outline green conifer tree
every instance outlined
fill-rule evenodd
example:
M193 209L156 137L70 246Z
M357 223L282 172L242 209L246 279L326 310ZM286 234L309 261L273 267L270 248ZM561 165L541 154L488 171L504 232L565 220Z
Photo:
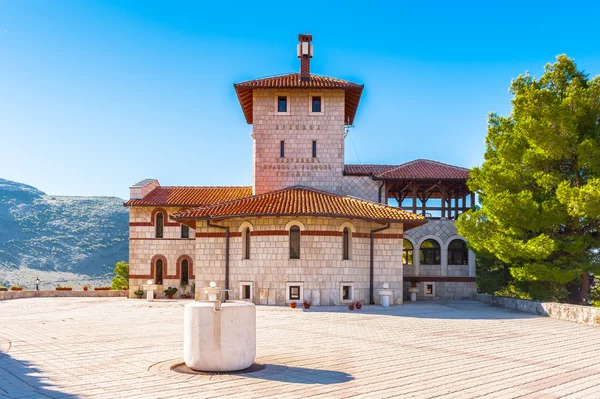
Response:
M600 241L600 75L590 80L566 55L559 55L556 63L546 65L543 76L537 80L528 73L513 80L509 91L513 94L511 115L503 117L494 113L489 116L485 158L483 165L472 169L468 187L480 194L481 208L462 214L457 223L459 233L467 239L474 251L492 256L509 265L513 280L510 290L517 296L539 299L563 300L567 297L569 285L579 287L579 300L584 304L588 299L589 285L588 274L598 272L597 253Z

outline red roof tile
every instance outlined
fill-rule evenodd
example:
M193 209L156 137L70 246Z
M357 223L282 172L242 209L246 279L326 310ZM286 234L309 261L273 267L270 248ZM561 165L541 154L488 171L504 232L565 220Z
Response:
M350 197L338 195L306 187L296 186L259 195L249 197L221 204L183 211L171 216L173 220L190 219L224 219L238 217L283 216L305 216L332 217L358 219L380 222L402 222L419 225L425 222L423 216L411 213L398 208Z
M341 89L345 90L345 115L344 119L347 123L352 124L358 107L364 86L359 84L339 79L311 74L311 81L301 81L299 72L290 74L268 77L234 84L235 90L243 110L247 123L252 125L253 121L253 98L252 91L255 89L267 89L271 88L278 89Z
M191 187L181 186L177 187L167 186L161 186L153 190L142 199L132 200L125 202L124 206L192 206L196 207L217 204L243 198L252 195L252 186L235 186L225 187L215 186L211 187L201 186Z
M465 168L450 165L435 161L420 159L415 160L384 171L374 175L374 178L383 180L390 179L456 179L465 180L469 178L469 170Z

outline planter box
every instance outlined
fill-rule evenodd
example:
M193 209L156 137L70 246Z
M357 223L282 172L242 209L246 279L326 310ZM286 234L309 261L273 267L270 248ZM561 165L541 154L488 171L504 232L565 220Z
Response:
M65 287L56 287L56 291L72 291L72 289L70 286L69 288Z

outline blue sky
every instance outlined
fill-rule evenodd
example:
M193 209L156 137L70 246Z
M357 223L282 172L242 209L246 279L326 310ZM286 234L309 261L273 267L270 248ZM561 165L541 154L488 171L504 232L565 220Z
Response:
M298 32L312 33L315 52L311 72L365 83L365 92L346 146L346 163L399 163L422 157L467 167L482 163L487 113L494 111L504 115L510 113L509 81L527 70L539 77L544 65L563 52L575 59L579 67L593 76L600 74L600 47L598 37L599 2L476 2L459 4L455 2L316 2L303 11L301 2L185 2L1 1L0 10L0 177L32 185L50 194L128 196L128 186L145 177L158 178L163 185L251 185L252 140L233 89L232 83L265 76L297 71L300 67L294 51Z

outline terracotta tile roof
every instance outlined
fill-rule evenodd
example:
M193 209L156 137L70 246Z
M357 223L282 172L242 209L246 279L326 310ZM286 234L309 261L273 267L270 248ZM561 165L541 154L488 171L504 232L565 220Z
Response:
M341 89L345 90L345 115L344 120L352 124L358 107L364 86L359 84L339 79L311 74L311 81L300 81L300 73L292 73L290 74L275 76L252 80L234 84L235 90L243 110L247 123L252 125L253 121L253 98L252 91L255 89L270 89L268 88L281 89L308 88L320 90L321 89Z
M306 187L297 186L236 200L221 204L183 211L171 216L173 220L192 219L224 219L236 217L283 216L314 216L359 219L380 222L401 222L419 225L425 223L423 216L411 213L398 208L346 196L342 196Z
M347 164L349 165L344 165L344 176L370 176L378 174L387 170L393 168L397 167L399 165L383 165L361 164L357 164L353 165Z
M142 199L134 200L130 200L124 203L125 206L192 206L196 207L201 206L217 204L243 198L252 195L252 186L232 186L228 187L212 186L198 186L192 187L180 186L176 187L170 186L161 186L153 190Z
M383 180L388 179L456 179L465 180L469 178L469 170L464 168L424 159L419 159L402 164L374 175L374 178Z

